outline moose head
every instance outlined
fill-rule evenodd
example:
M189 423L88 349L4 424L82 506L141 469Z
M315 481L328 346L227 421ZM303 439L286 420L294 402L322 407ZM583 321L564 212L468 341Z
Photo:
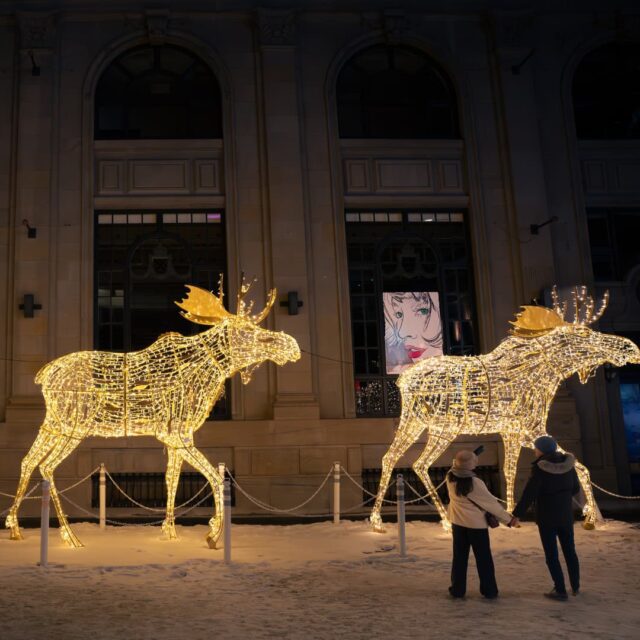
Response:
M240 371L243 384L248 384L255 369L266 360L271 360L280 366L300 359L300 348L293 337L282 332L270 331L259 326L268 315L275 301L277 293L274 288L269 291L264 309L257 314L253 314L253 301L246 303L244 299L251 287L251 283L245 283L243 278L238 294L236 314L231 313L224 307L223 296L223 284L221 275L218 295L192 285L186 286L189 291L186 298L176 303L182 310L181 314L192 322L218 328L217 335L224 333L224 339L228 346L228 361L227 366L231 374ZM211 355L220 356L221 345L216 341L216 346Z
M605 293L597 308L593 298L587 294L586 286L573 288L570 301L560 302L556 286L552 290L553 308L530 306L524 306L513 324L512 335L528 340L533 339L540 339L548 359L564 378L576 372L582 384L586 383L597 367L606 363L619 367L629 363L640 363L640 349L629 339L619 336L601 333L590 328L592 324L599 320L607 307L609 295ZM572 320L565 320L570 303L572 310Z

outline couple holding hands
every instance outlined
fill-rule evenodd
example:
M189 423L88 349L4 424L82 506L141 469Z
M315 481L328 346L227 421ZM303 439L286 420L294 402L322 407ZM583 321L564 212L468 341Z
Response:
M569 600L558 552L558 539L566 562L573 596L579 594L579 562L575 549L573 529L573 497L581 491L575 467L575 459L573 454L558 452L556 440L549 436L541 436L534 441L536 459L532 465L532 473L519 502L511 514L505 511L483 482L473 473L478 461L476 452L464 450L457 453L446 478L450 501L448 513L453 535L453 559L449 592L452 598L463 598L465 594L469 550L473 549L480 581L480 592L487 599L497 599L498 591L490 545L487 514L510 527L519 526L519 520L526 512L531 503L535 502L535 516L547 564L555 587L544 596L561 601Z

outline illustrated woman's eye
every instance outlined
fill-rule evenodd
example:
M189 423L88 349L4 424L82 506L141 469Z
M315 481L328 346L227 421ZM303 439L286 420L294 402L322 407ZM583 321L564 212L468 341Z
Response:
M403 318L403 312L399 311L398 310L395 314L396 318L401 319L399 318Z
M424 316L429 314L429 309L426 307L421 307L417 310L419 314Z

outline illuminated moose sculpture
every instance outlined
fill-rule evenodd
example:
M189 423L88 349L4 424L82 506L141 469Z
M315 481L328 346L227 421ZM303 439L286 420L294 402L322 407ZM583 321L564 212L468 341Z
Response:
M168 332L143 351L127 353L88 351L68 354L45 365L36 376L36 382L41 384L46 404L46 418L30 450L23 460L17 494L6 521L13 540L22 539L18 522L18 510L32 473L38 465L43 477L51 483L51 495L59 520L62 539L72 547L83 546L70 528L54 484L53 473L60 463L88 436L115 437L138 436L154 436L167 447L168 457L166 476L167 504L163 530L169 539L175 539L174 504L182 463L187 462L204 475L212 488L216 509L209 523L207 541L213 549L222 531L221 478L217 470L194 445L194 432L200 428L223 392L226 378L240 372L243 383L248 384L254 369L268 359L280 365L300 359L298 343L289 335L259 328L274 303L276 291L271 289L264 311L252 316L252 303L245 305L244 298L251 286L243 282L238 297L237 315L233 315L224 308L221 278L219 296L191 285L186 299L176 304L183 309L182 315L192 322L212 326L208 330L190 337Z
M555 286L552 292L553 308L526 306L516 317L510 336L489 354L476 357L436 356L419 362L401 374L397 382L402 398L401 418L394 440L384 457L381 481L370 521L376 531L383 531L380 511L392 471L400 458L425 430L428 434L426 447L412 467L426 486L447 530L449 526L447 515L428 473L429 468L459 435L501 434L504 445L504 470L507 493L507 510L514 508L514 485L518 458L522 447L533 447L534 438L545 434L549 408L560 384L576 372L584 385L598 366L608 362L617 367L631 362L640 363L640 349L627 338L596 332L588 327L602 316L608 301L607 292L596 312L593 298L587 295L586 288L574 289L572 295L573 321L566 322L567 303L560 304ZM591 487L588 470L578 462L576 468L586 499L584 528L593 528L598 513Z

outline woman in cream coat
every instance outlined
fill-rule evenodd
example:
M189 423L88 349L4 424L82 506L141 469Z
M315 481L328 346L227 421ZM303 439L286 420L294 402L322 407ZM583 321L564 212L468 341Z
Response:
M450 501L448 509L449 519L452 525L453 541L453 557L451 577L450 595L455 598L461 598L465 596L468 560L470 548L473 549L480 581L480 592L486 599L495 599L498 595L498 589L495 577L495 571L491 552L488 528L485 513L489 513L508 526L513 526L518 522L513 516L503 509L497 499L491 494L482 480L477 477L473 471L477 465L477 456L471 451L464 450L458 452L453 461L453 465L446 478Z

